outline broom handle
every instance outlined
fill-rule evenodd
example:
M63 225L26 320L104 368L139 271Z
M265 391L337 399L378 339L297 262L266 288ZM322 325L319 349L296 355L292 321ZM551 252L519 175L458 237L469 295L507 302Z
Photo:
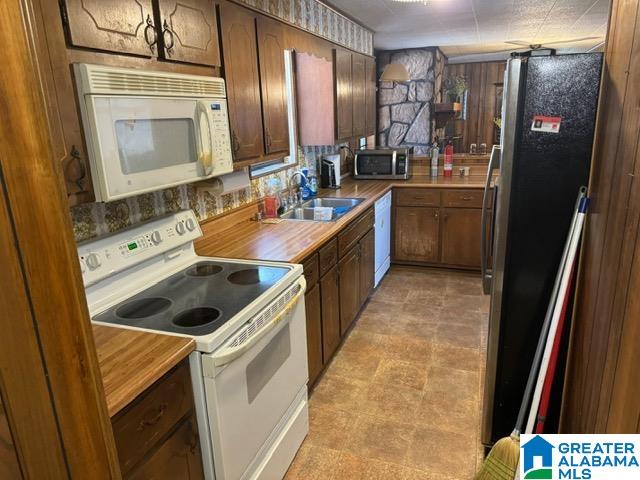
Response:
M547 336L552 317L554 306L556 302L562 276L569 250L569 248L578 216L579 207L582 200L586 194L586 187L581 187L578 194L575 205L574 212L567 239L564 248L559 268L557 273L550 300L546 313L529 376L518 415L514 432L519 434L524 426L525 417L528 404L532 394L537 377L537 369L543 354Z
M543 354L530 410L526 429L525 433L532 433L541 397L543 384L545 379L553 346L557 332L560 315L565 296L567 292L571 273L571 268L576 256L580 235L586 212L588 202L585 198L581 204L577 222L571 241L568 263L563 270L563 276L559 294L560 304L556 301L553 312L553 316Z

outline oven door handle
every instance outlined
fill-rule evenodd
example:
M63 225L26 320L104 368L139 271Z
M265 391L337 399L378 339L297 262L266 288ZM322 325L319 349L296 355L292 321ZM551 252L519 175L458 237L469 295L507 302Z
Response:
M281 323L284 318L289 314L303 296L305 291L304 276L301 281L296 284L300 287L294 295L282 309L256 332L251 335L248 339L238 345L233 346L239 335L236 335L228 341L226 345L213 355L212 359L215 367L220 367L230 363L248 351L268 333Z

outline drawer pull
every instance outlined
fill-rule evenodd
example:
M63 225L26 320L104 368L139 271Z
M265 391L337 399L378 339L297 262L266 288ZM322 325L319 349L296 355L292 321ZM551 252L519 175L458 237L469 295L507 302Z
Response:
M471 196L463 196L462 199L466 201L472 200L474 198Z
M164 415L165 412L168 406L166 403L163 403L159 406L157 414L153 418L149 419L145 419L141 420L139 425L136 431L143 431L147 426L152 426L158 423Z
M413 199L418 200L424 200L425 197L423 196L414 196Z

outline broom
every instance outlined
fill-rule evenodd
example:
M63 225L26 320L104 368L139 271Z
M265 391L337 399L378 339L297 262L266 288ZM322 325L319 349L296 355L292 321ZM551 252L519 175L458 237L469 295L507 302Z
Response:
M581 186L576 203L568 237L565 244L559 269L557 273L549 304L546 313L538 343L522 400L515 427L510 436L502 438L495 443L474 480L514 480L519 462L520 434L524 426L525 415L537 378L538 368L542 359L560 287L561 281L569 254L570 244L576 228L580 204L586 193L586 188Z

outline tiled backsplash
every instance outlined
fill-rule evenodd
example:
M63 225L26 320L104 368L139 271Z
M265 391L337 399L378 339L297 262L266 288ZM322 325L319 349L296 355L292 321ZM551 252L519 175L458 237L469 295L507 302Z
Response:
M119 231L129 226L169 213L189 208L193 209L199 219L204 220L245 205L263 197L267 183L270 179L279 178L283 187L286 186L287 179L297 165L285 170L252 180L250 188L222 195L216 195L197 189L197 184L184 185L108 203L91 203L79 205L71 209L71 213L76 241L81 242L102 235ZM321 154L339 153L339 145L325 146L303 147L304 159L301 163L313 170L317 159Z
M373 32L359 25L317 0L240 0L241 2L275 16L283 20L327 39L333 42L347 47L364 54L373 55Z

